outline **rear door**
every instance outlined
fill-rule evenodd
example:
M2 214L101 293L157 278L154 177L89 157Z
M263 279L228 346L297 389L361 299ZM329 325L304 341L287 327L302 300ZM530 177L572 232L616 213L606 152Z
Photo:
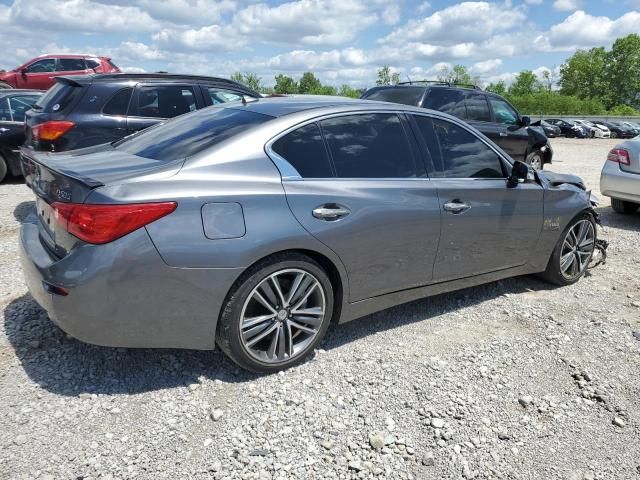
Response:
M230 89L222 87L206 85L201 85L205 106L217 105L229 102L241 100L243 93L238 91L234 91Z
M429 179L402 117L395 113L383 112L333 116L301 127L281 137L267 147L283 175L283 183L292 212L304 228L338 255L348 271L351 302L430 283L440 232L440 214L435 187Z
M56 68L57 75L78 75L90 73L94 73L92 70L87 68L86 62L84 58L58 58Z
M425 148L431 153L435 166L432 182L436 185L442 214L441 234L433 276L433 281L446 281L500 270L525 264L537 242L542 229L543 213L543 188L536 183L524 183L509 189L506 179L508 165L490 145L462 125L440 118L415 115L411 118Z
M203 105L199 90L196 86L185 84L139 84L135 89L127 120L127 129L129 134L149 127L170 118L197 110Z
M495 141L513 160L525 161L529 144L529 133L527 127L522 126L519 113L506 101L496 96L488 95L488 99L493 113L494 124L499 130L500 141Z
M32 63L17 76L17 88L26 88L46 90L54 83L53 77L57 75L56 71L56 60L53 58L44 58L36 61Z
M498 145L504 148L502 144L506 142L507 132L505 125L494 122L486 95L475 91L466 91L464 93L467 116L466 119L467 123L471 124Z

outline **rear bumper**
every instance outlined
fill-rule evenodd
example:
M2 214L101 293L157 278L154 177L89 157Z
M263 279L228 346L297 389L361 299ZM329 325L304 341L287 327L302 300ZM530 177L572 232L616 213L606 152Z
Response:
M637 203L640 203L640 174L626 172L620 169L617 163L606 161L602 170L600 180L600 190L603 195L610 197Z
M57 325L72 336L84 342L105 346L141 348L162 347L172 348L215 349L215 329L221 306L230 288L242 269L189 269L168 267L160 258L144 228L106 245L81 245L62 259L53 258L40 242L38 225L27 222L22 225L20 235L20 256L25 279L31 295ZM67 296L53 294L46 290L43 282L70 290Z

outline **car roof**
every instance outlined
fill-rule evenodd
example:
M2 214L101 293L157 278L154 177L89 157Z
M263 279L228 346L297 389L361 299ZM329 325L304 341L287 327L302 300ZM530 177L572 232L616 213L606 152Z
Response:
M0 97L4 97L15 94L33 94L40 95L44 94L44 91L40 90L24 89L0 89Z
M396 103L336 96L310 95L291 95L289 96L276 96L250 100L245 103L235 102L223 105L227 108L243 109L254 112L275 117L281 117L292 114L313 110L328 110L320 113L345 112L363 110L379 110L402 111L421 113L430 112L442 117L455 118L442 112Z

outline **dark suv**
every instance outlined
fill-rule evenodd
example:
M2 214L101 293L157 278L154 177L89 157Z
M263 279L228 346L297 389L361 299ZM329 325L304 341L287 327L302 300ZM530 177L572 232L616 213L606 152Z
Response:
M464 86L441 82L422 81L418 82L403 82L397 85L373 87L365 92L360 98L418 106L447 113L466 121L492 140L514 159L526 162L539 170L544 164L551 163L553 152L547 138L540 128L529 128L530 118L521 115L509 102L499 95L484 91L474 86Z
M106 74L55 78L57 83L27 112L25 123L25 146L36 150L51 151L66 151L115 141L170 118L216 104L239 100L245 96L257 98L260 94L236 82L220 78L164 74Z

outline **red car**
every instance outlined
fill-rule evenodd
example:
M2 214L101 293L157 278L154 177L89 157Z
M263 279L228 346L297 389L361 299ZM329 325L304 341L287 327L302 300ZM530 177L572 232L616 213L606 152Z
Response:
M120 69L112 63L110 58L90 55L75 55L71 54L53 55L49 54L37 57L8 72L0 72L0 88L38 89L43 90L49 89L55 83L53 78L59 76L80 75L94 73L120 73Z

